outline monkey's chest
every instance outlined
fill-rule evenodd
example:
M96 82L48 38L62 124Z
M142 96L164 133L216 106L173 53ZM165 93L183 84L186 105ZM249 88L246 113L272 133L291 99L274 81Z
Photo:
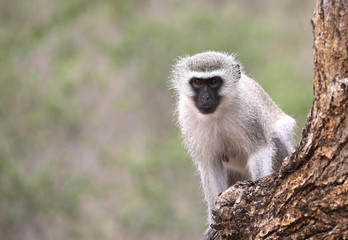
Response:
M236 171L243 174L245 173L246 165L246 160L241 156L229 155L223 154L221 158L222 163L225 169L228 170Z

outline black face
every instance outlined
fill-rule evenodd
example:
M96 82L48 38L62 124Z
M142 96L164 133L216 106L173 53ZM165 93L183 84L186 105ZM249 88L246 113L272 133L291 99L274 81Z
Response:
M201 113L206 114L210 114L214 112L216 110L219 103L221 97L218 93L220 88L221 87L223 82L221 78L216 76L217 77L207 78L193 78L190 80L190 84L195 93L194 99L196 107L198 108Z

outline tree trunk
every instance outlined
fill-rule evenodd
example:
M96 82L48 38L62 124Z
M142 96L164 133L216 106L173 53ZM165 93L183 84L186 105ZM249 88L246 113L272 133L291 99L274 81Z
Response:
M239 182L221 194L217 200L214 215L215 223L211 226L218 231L212 239L344 239L348 239L348 145L348 40L348 0L318 0L312 20L314 43L314 100L301 141L291 156L285 160L279 173L273 175L254 182L247 181Z

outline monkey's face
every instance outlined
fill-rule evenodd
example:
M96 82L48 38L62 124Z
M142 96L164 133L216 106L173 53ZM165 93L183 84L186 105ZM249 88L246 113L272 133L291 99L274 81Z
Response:
M215 76L214 77L208 78L198 78L194 77L190 79L190 83L191 87L194 92L193 101L194 99L195 104L199 111L203 114L210 114L214 112L217 108L219 104L221 96L219 94L219 90L223 83L222 77Z
M193 108L197 108L200 113L206 115L218 115L218 110L225 108L224 100L233 101L235 97L239 94L238 89L238 83L242 76L240 65L235 61L234 56L229 54L211 51L200 53L195 55L182 58L174 65L171 78L171 86L175 89L178 102L177 108L179 115L183 116Z

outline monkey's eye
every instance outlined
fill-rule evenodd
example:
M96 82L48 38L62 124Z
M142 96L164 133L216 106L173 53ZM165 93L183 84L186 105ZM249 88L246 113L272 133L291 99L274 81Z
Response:
M217 87L220 83L222 81L218 78L212 78L209 80L209 84L213 87Z
M203 82L202 79L194 78L196 79L193 79L192 83L194 87L200 87L201 86Z

